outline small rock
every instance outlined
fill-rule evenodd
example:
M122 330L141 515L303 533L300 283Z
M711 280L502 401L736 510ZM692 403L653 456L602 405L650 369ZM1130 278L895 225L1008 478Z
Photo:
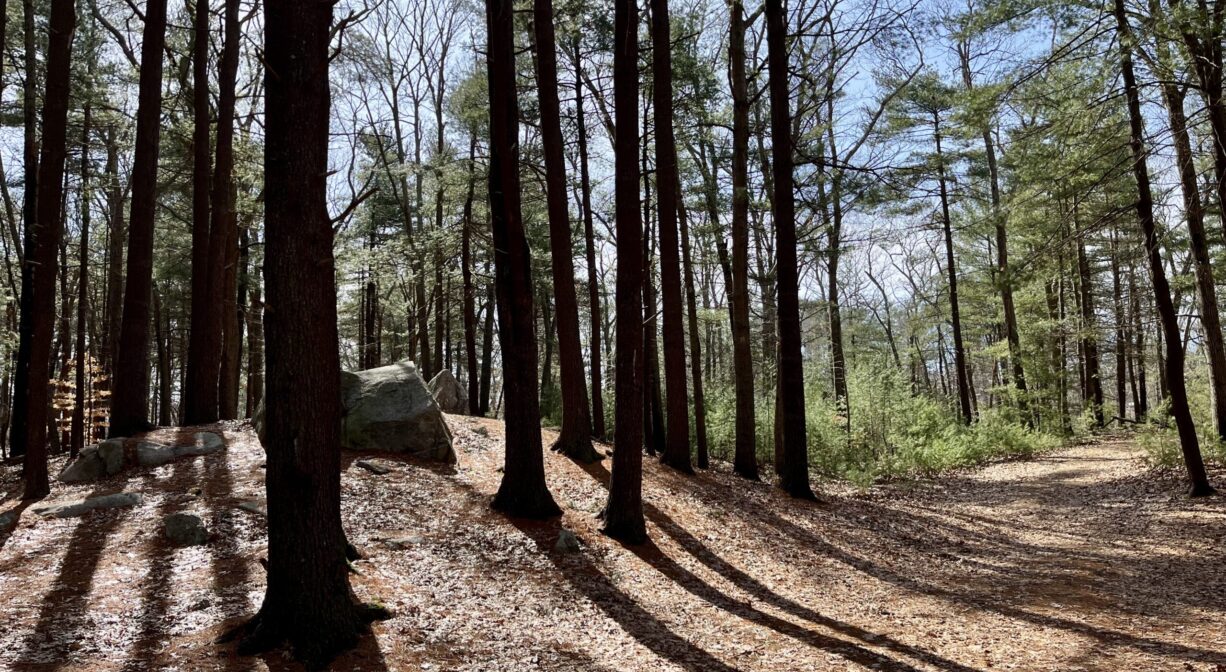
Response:
M164 533L171 542L179 546L189 546L202 545L208 541L209 534L201 518L197 515L186 513L177 513L167 516L164 522Z
M421 544L425 541L424 537L416 535L397 537L377 539L387 546L397 550L402 550L409 547Z
M257 515L267 517L267 508L265 503L260 500L248 500L239 504L237 508L244 511Z
M575 534L571 531L566 529L562 529L558 536L554 549L558 552L565 553L576 553L580 551L580 544Z
M194 612L197 611L202 611L212 606L212 602L207 598L203 598L193 603L189 608L189 610Z
M71 503L38 507L33 509L34 513L46 517L56 517L61 518L76 517L93 510L118 508L135 506L143 503L143 497L138 493L121 493L93 497Z
M107 473L105 461L98 454L99 449L95 445L81 450L76 460L66 467L58 476L58 480L65 483L72 483L93 481L97 480Z
M473 433L484 438L489 438L490 434L487 428L483 426L478 426L473 429Z
M355 462L356 466L363 468L377 475L383 475L391 472L392 470L381 461L373 460L359 460Z
M104 465L106 475L113 475L119 472L124 467L124 447L125 439L121 438L113 438L100 442L97 449L98 455L101 459Z
M176 456L195 456L211 454L221 450L225 447L224 439L216 433L208 432L198 432L193 435L194 443L190 445L176 447Z
M10 511L0 515L0 533L7 532L16 527L19 519L18 515L15 513Z

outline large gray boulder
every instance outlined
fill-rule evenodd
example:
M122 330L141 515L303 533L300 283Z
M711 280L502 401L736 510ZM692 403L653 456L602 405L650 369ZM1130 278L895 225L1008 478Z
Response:
M394 364L358 372L341 372L342 405L344 410L342 429L342 448L358 450L375 450L406 454L419 458L454 464L456 459L451 436L440 409L413 362L406 360Z
M103 461L106 475L113 475L122 470L125 461L124 446L126 439L120 438L116 438L103 441L98 444L97 451L98 456Z
M430 380L428 387L435 400L443 412L455 414L467 414L469 410L469 403L466 391L459 382L449 370L444 369Z

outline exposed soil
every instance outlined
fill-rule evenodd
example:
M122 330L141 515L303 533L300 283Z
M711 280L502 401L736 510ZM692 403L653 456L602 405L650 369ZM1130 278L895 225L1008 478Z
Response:
M566 515L547 524L508 520L487 507L501 475L500 422L450 416L460 461L455 469L390 459L395 471L380 476L352 464L363 455L344 455L344 518L349 537L365 555L351 581L359 599L381 601L396 613L333 665L336 670L1163 670L1226 670L1226 498L1187 499L1178 474L1148 471L1134 446L1121 439L1074 447L1038 459L1000 463L934 480L878 486L866 491L825 483L822 504L795 502L766 484L746 482L722 467L689 478L647 460L645 488L651 544L625 548L598 533L609 464L584 469L551 452L546 459L550 485ZM142 507L89 513L78 519L44 519L21 507L18 467L0 470L0 513L21 510L18 528L0 537L0 668L18 670L293 670L282 653L244 659L212 640L258 606L263 588L264 518L235 507L263 495L262 451L248 426L224 425L228 451L79 486L54 484L50 502L124 490L144 493ZM162 518L178 510L201 514L215 535L206 546L173 549L162 537ZM575 555L553 550L560 527L572 529L583 546ZM154 438L176 440L176 430L160 430Z

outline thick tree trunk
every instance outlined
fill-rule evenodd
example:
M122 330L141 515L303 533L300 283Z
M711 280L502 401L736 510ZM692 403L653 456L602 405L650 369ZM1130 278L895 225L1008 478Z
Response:
M634 0L614 0L614 96L617 131L614 140L615 166L615 219L617 247L616 302L615 449L609 485L609 497L604 513L604 533L625 543L640 543L646 540L642 495L643 396L642 373L643 346L641 290L643 268L637 161L639 150L638 71L638 12Z
M591 416L593 436L603 440L606 436L601 350L602 311L600 285L597 274L595 242L588 157L588 145L584 104L579 36L576 32L572 57L576 75L574 83L580 176L580 189L588 282L590 325L589 350L591 378Z
M192 65L193 69L192 96L194 129L192 139L192 205L191 298L189 343L183 406L184 424L193 425L215 422L218 418L218 392L217 379L221 350L220 295L215 281L221 234L212 228L209 197L212 180L208 65L210 48L209 31L210 17L208 0L194 0L195 6Z
M809 480L799 297L797 248L792 169L793 164L788 74L787 35L787 19L782 0L764 0L768 45L769 88L771 108L772 161L774 189L773 196L773 217L775 229L778 302L779 346L778 396L780 409L782 448L780 486L793 497L814 499Z
M37 43L34 0L23 0L24 85L23 90L23 132L24 188L22 217L24 228L22 242L21 293L19 299L18 349L15 366L10 445L10 457L24 456L28 441L28 426L23 419L27 416L30 401L32 330L33 307L32 300L34 235L37 219L39 149L38 140L37 84L38 78Z
M666 441L661 462L685 473L693 473L690 451L688 396L686 377L684 319L677 218L677 161L673 125L671 34L668 0L651 0L651 17L653 85L657 215L661 270L660 283L662 299L665 399L667 420L666 425Z
M561 514L546 485L542 452L537 375L537 352L530 257L521 211L519 165L519 108L516 89L513 0L486 0L486 23L488 39L487 70L490 106L490 147L489 192L501 350L503 365L503 389L505 401L506 451L503 477L492 506L513 517L548 518Z
M149 0L146 5L142 46L135 147L132 174L132 200L130 208L126 282L118 354L114 374L114 386L109 433L110 437L126 437L149 429L149 338L153 251L160 136L162 80L166 22L166 0Z
M552 0L534 0L534 26L537 49L536 68L542 142L546 174L545 179L553 282L556 332L558 340L562 421L558 438L551 448L579 462L590 463L601 460L591 441L592 430L579 329L579 315L576 295L571 230L568 211L566 178L558 90L556 44Z
M220 303L218 317L221 334L220 356L216 378L218 402L218 414L221 419L233 420L238 417L239 384L241 369L241 349L243 330L241 300L245 300L238 286L241 252L235 201L233 140L235 119L235 92L241 34L239 0L225 0L225 36L219 70L218 124L215 168L211 193L213 241L220 243L222 254L215 256L214 278L221 278L220 285L210 289Z
M1138 188L1137 212L1146 250L1166 354L1165 376L1170 399L1170 409L1176 423L1190 484L1191 496L1207 496L1215 491L1208 481L1192 417L1189 409L1184 377L1184 353L1179 333L1178 317L1175 311L1162 259L1159 238L1154 218L1152 197L1144 145L1144 125L1137 85L1133 68L1126 12L1123 0L1114 0L1114 12L1121 41L1125 46L1121 49L1120 62L1128 104L1131 131L1130 140L1134 172Z
M53 0L51 8L46 70L46 84L42 117L42 145L38 165L36 219L29 223L35 228L29 234L34 242L28 254L30 286L29 319L23 314L23 330L29 334L29 358L27 363L28 399L25 415L16 421L26 425L23 469L24 499L40 499L50 493L47 462L47 415L49 400L49 378L50 350L55 312L56 278L59 265L56 258L64 228L62 205L64 168L66 159L67 117L71 83L71 46L76 23L74 0Z
M345 553L346 543L340 516L340 384L333 235L325 201L330 97L328 67L332 4L271 0L265 4L264 54L270 75L266 82L265 198L266 226L266 287L270 309L265 314L268 360L266 418L268 533L267 586L263 603L239 649L254 653L288 641L294 656L311 668L322 667L336 653L355 644L360 621L351 599Z
M734 471L740 476L755 480L759 477L756 453L755 403L749 302L748 271L749 225L748 220L749 198L748 176L749 107L745 69L745 39L744 8L741 0L732 0L729 45L730 73L733 102L732 207L731 220L731 280L730 295L736 418L734 431L735 439Z

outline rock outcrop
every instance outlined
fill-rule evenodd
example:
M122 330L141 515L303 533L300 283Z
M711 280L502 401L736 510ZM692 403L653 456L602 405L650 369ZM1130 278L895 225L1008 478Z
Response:
M44 517L55 517L62 518L77 517L94 510L131 507L143 504L143 497L138 493L122 492L108 495L97 496L74 502L41 506L33 509L34 513Z
M358 450L374 450L406 454L419 458L454 464L457 458L452 446L452 438L441 411L413 362L406 360L395 364L357 372L342 372L341 379L343 415L342 428L342 448Z
M407 454L417 458L454 464L456 460L451 434L438 403L412 361L404 360L394 364L356 372L341 371L342 428L341 447L350 450L368 450ZM262 443L266 441L267 428L265 410L262 403L253 416L252 423Z
M429 390L442 411L446 413L459 414L468 414L470 409L467 394L463 387L455 377L450 370L444 369L429 381Z

